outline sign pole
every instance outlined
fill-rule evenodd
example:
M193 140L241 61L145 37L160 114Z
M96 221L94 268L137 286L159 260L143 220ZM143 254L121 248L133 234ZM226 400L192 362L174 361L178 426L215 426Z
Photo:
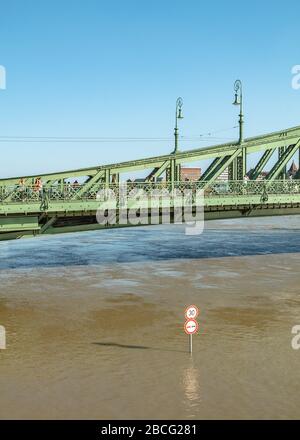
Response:
M189 353L192 354L193 350L192 335L191 333L189 336Z
M192 335L198 332L198 330L199 326L197 321L196 320L199 314L199 310L197 306L193 305L190 306L185 309L185 315L186 321L184 325L184 329L186 334L188 334L189 338L189 352L191 356L193 352L193 340Z

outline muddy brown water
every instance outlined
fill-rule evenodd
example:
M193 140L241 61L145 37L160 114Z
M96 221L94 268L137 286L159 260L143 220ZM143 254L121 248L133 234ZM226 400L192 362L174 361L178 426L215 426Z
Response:
M291 327L300 323L300 252L300 217L209 222L201 236L185 236L183 226L159 226L64 235L0 243L0 325L5 325L7 336L7 349L0 352L0 419L46 419L181 419L300 418L300 352L291 348ZM194 355L188 355L188 339L183 330L183 312L187 304L196 304L200 309L200 332L194 338Z

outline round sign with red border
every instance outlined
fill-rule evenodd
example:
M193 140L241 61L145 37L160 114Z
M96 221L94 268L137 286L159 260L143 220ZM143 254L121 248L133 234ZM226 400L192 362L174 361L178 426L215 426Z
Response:
M199 313L199 311L198 307L194 305L190 305L190 306L186 308L185 313L185 317L187 320L192 319L196 319L198 317Z
M197 333L198 329L199 329L199 325L197 321L193 319L190 319L186 321L184 325L184 329L186 333L186 334L191 335Z

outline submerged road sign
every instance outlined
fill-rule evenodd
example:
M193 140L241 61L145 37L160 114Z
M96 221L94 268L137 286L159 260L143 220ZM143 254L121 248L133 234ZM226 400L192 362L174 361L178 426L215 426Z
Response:
M199 326L197 321L196 320L199 314L199 310L197 306L193 305L191 305L186 308L185 313L186 323L185 321L184 327L185 333L189 335L189 352L191 355L193 351L192 336L192 335L198 332Z
M187 308L185 312L185 317L187 320L190 319L195 319L197 318L199 314L199 310L197 306L193 305L192 305L188 307Z
M192 335L198 332L199 326L197 321L193 319L190 319L186 321L184 327L185 332L189 335Z

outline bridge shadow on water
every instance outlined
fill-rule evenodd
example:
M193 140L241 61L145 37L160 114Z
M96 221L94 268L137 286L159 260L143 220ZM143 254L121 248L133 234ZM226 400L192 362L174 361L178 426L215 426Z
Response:
M231 224L231 229L217 228L204 230L203 234L193 236L185 234L184 225L171 225L169 226L161 226L115 229L101 231L85 232L18 240L6 242L0 242L0 270L15 269L26 269L44 267L58 267L99 265L123 263L141 263L172 260L177 259L199 259L261 255L271 254L296 253L300 251L300 229L286 229L261 227L257 229L234 229Z

